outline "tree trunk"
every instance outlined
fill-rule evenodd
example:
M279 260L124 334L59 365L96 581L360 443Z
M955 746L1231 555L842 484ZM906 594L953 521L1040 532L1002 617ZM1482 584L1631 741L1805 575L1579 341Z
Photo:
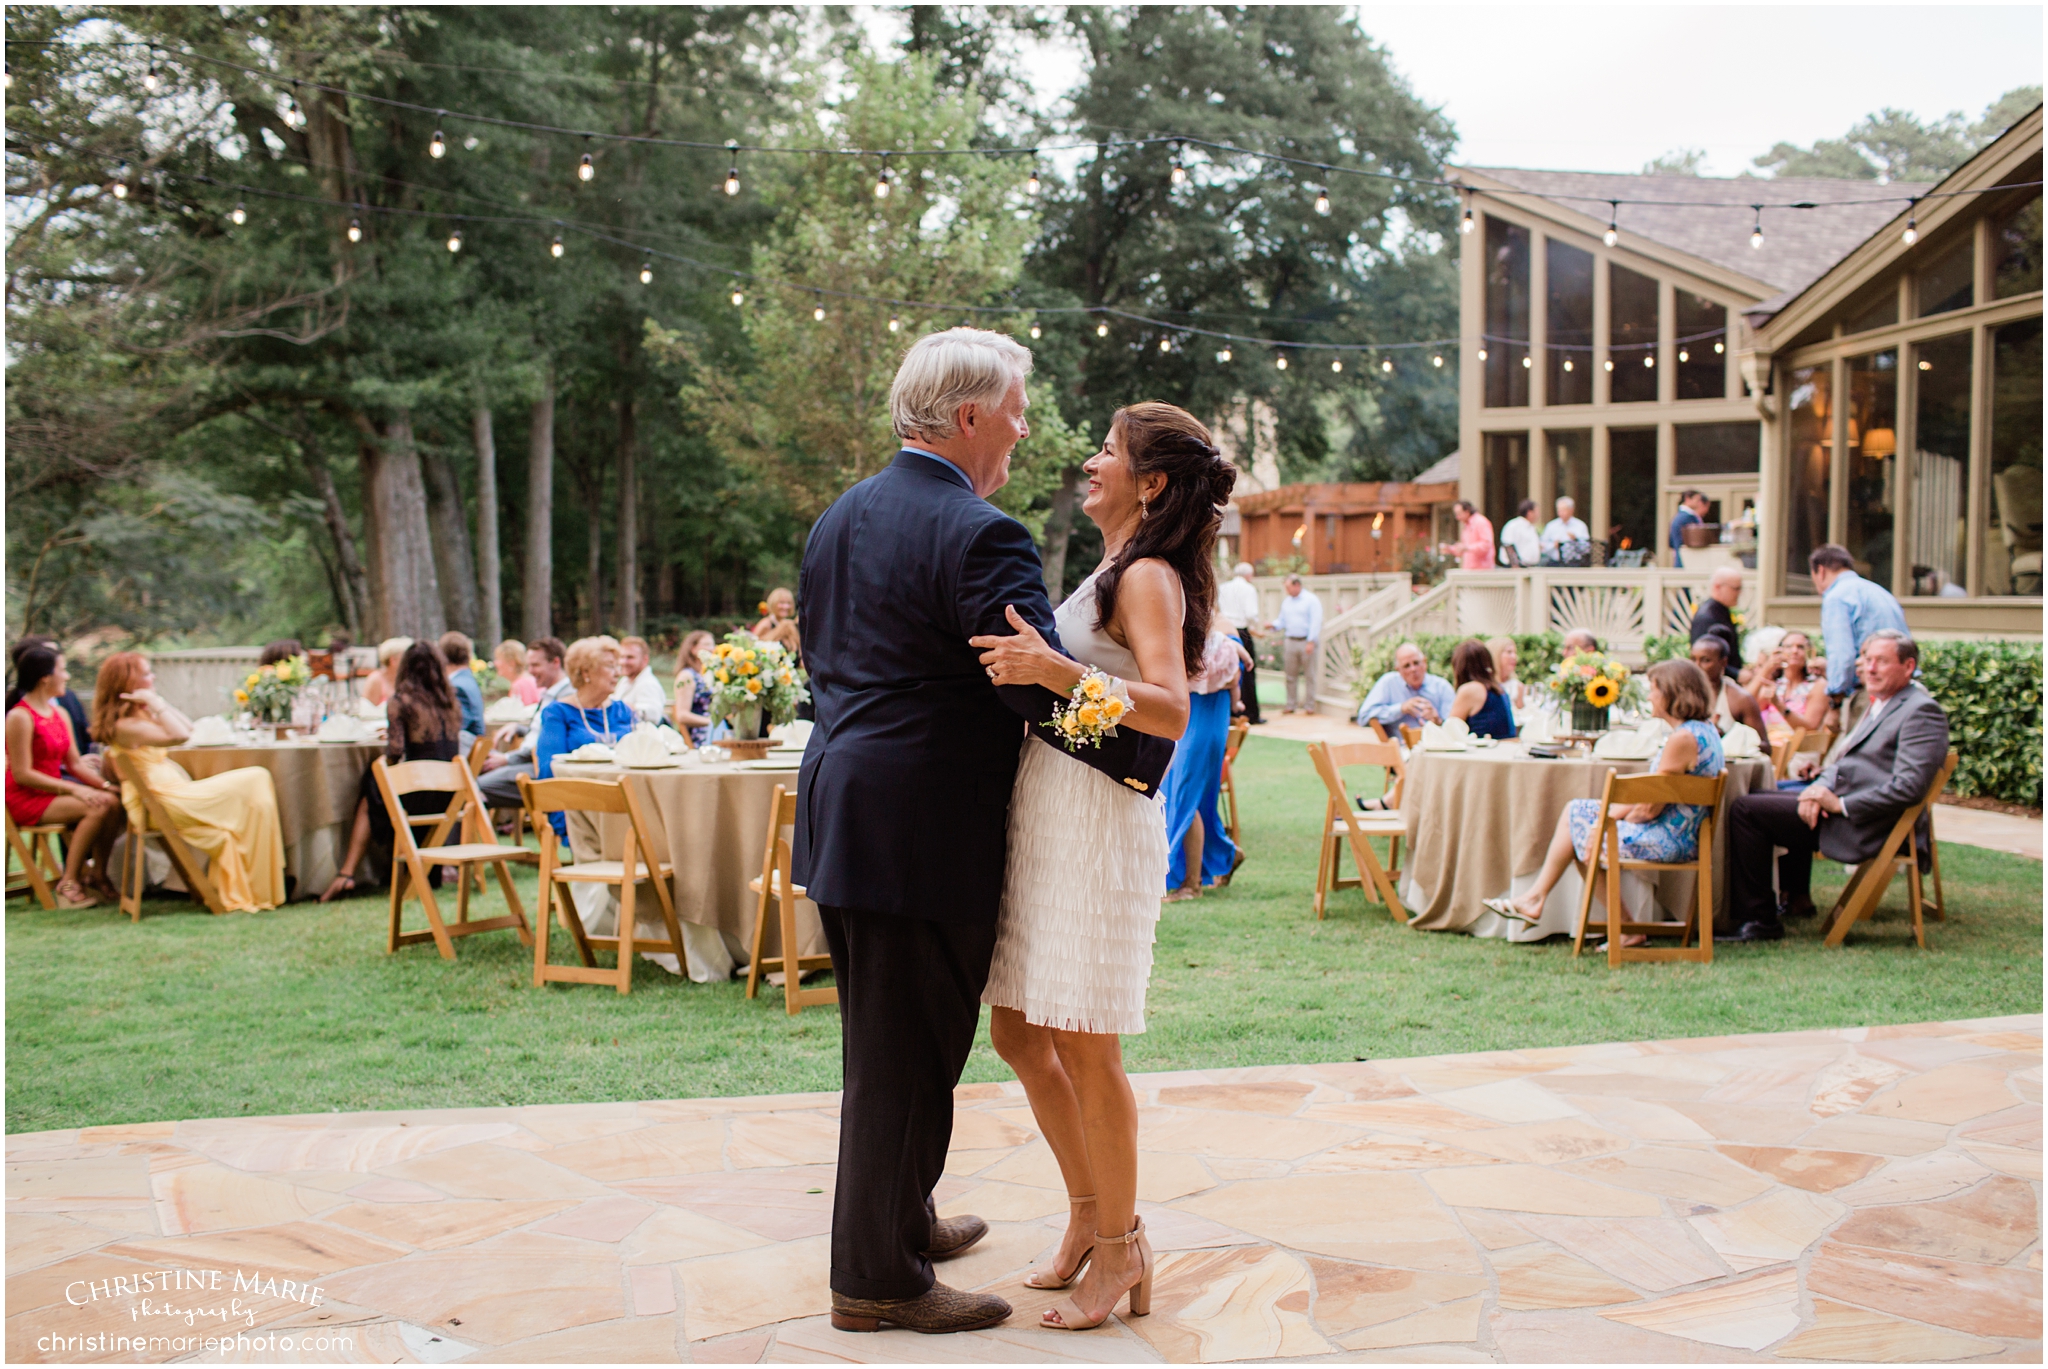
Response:
M474 408L472 432L478 467L476 548L482 636L492 650L504 638L496 460L491 408L480 400Z
M418 639L438 637L446 628L426 514L426 492L418 453L414 445L409 412L396 409L380 427L363 415L357 415L361 441L369 601L366 625L372 638L406 635Z
M551 361L544 367L541 393L532 406L527 493L527 516L522 590L524 635L529 642L553 635L552 604L552 499L554 479L554 374Z
M336 578L336 595L351 636L361 641L370 600L365 571L323 451L302 435L298 441L303 460L323 506L323 517L334 544L339 573Z
M475 571L465 512L456 474L445 450L437 442L421 452L421 460L426 481L429 521L433 531L433 552L445 616L450 625L474 638L480 627Z
M620 399L617 450L619 488L617 594L616 606L618 625L626 635L640 633L639 575L640 571L638 548L639 518L637 505L636 416L633 396L629 392Z
M593 471L586 487L585 503L587 514L587 630L590 635L602 634L605 629L601 510L601 472Z
M1051 509L1044 524L1043 572L1049 597L1057 605L1064 597L1063 582L1066 556L1077 495L1084 473L1080 467L1072 467L1062 473L1060 482L1050 494Z

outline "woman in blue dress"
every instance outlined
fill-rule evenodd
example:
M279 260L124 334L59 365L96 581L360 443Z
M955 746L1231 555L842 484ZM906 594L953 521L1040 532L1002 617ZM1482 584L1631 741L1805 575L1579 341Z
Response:
M1231 842L1220 815L1219 803L1222 762L1227 746L1233 699L1241 664L1249 659L1219 613L1208 638L1200 670L1190 677L1190 718L1160 789L1167 828L1169 856L1165 902L1198 897L1202 888L1228 881L1244 858Z
M1496 658L1487 643L1475 638L1460 643L1453 652L1452 663L1456 691L1448 716L1465 719L1472 734L1503 740L1516 738L1518 732L1509 698L1496 679Z
M1660 754L1655 773L1712 777L1722 774L1725 765L1719 735L1710 720L1714 705L1704 673L1689 661L1669 660L1650 667L1646 677L1653 715L1675 728ZM1681 804L1616 805L1623 858L1676 864L1696 859L1703 806ZM1547 897L1575 855L1583 862L1600 825L1599 799L1573 799L1561 815L1541 872L1528 892L1513 900L1490 900L1488 906L1533 923L1540 918Z
M632 732L636 721L630 706L612 697L618 678L620 650L619 643L608 635L579 639L570 645L563 660L573 693L543 707L539 715L535 754L535 779L552 778L554 761L592 741L612 747ZM568 834L562 813L549 815L559 837L567 840Z

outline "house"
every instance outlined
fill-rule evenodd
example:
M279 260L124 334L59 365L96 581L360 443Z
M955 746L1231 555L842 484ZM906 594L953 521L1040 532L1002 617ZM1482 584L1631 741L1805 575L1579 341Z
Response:
M1554 499L1566 495L1609 549L1652 549L1657 564L1674 564L1667 531L1681 494L1695 488L1710 500L1709 522L1755 524L1754 538L1696 551L1687 567L1735 562L1755 569L1773 622L1818 622L1804 556L1822 541L1840 542L1903 600L1915 629L2040 635L2041 114L2038 108L1940 184L1738 179L1460 168L1472 221L1461 263L1460 491L1499 526L1527 496L1548 516Z
M1401 572L1417 552L1452 538L1450 505L1458 496L1456 484L1444 480L1427 484L1416 482L1371 482L1294 484L1238 497L1232 502L1239 526L1233 530L1240 538L1238 557L1257 565L1272 559L1306 558L1313 574Z

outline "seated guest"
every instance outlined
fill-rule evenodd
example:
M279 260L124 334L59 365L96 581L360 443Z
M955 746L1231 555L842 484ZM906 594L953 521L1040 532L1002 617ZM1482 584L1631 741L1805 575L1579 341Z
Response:
M1722 567L1712 574L1707 596L1699 602L1690 624L1690 641L1696 642L1710 633L1721 639L1727 649L1727 658L1731 665L1739 668L1741 653L1739 636L1731 613L1742 591L1742 572L1732 567Z
M541 687L526 670L527 647L517 639L505 639L494 649L493 664L500 677L506 681L510 696L523 705L531 707L539 702Z
M299 639L281 639L269 643L261 650L257 667L276 664L304 654L304 649Z
M1581 652L1598 653L1602 650L1597 639L1590 631L1583 629L1571 629L1564 634L1562 639L1561 654L1567 656Z
M450 761L460 755L460 714L441 650L424 642L415 642L401 658L395 690L387 709L386 765L419 760ZM349 846L328 889L319 898L325 904L356 890L355 874L374 836L380 848L389 846L395 836L388 811L374 778L374 764L363 770ZM445 791L422 791L401 796L401 805L407 813L436 814L446 810L450 795ZM452 833L449 840L459 840L459 833Z
M1914 678L1918 648L1909 636L1892 629L1879 629L1864 640L1856 672L1872 703L1811 786L1798 793L1758 792L1734 798L1729 811L1729 914L1740 930L1722 940L1749 942L1782 940L1784 918L1811 916L1810 875L1814 851L1847 865L1873 860L1902 813L1921 800L1947 756L1950 724L1944 709ZM1769 856L1775 846L1786 849L1777 864L1777 895L1773 893ZM1928 831L1922 826L1919 850L1926 853Z
M554 760L592 742L611 747L631 733L636 721L629 706L613 697L619 673L619 643L607 635L580 639L568 647L565 664L572 693L567 697L544 706L538 718L534 778L552 778ZM558 812L550 816L559 837L568 838L563 815Z
M531 776L534 772L534 742L538 717L533 722L510 731L521 739L511 751L495 751L484 758L479 786L487 803L494 808L516 808L522 803L516 780L520 774ZM532 679L540 690L538 705L543 711L548 704L569 694L571 688L564 670L565 648L558 638L542 637L526 649L527 678Z
M780 642L797 656L801 657L801 639L797 624L795 599L792 591L784 587L776 587L766 597L767 613L748 631L759 640Z
M110 657L99 668L93 710L93 731L112 757L142 777L185 841L209 858L211 878L226 909L248 911L278 907L287 896L278 802L270 772L259 765L234 769L194 782L166 751L190 738L191 721L154 692L154 675L145 656L126 651ZM146 825L135 785L123 782L123 803L132 832Z
M90 720L86 706L67 684L55 701L71 721L73 738L80 753L78 767L68 771L76 778L95 785L103 778L98 753L102 747L90 736ZM19 702L24 692L19 682L21 658L32 647L43 647L55 654L62 655L56 640L48 636L28 635L18 640L11 649L10 660L17 683L7 691L5 707L10 710Z
M458 702L465 748L486 731L481 687L472 669L473 643L468 636L458 631L449 631L441 636L438 646L446 662L448 679Z
M1785 631L1774 653L1762 663L1754 695L1767 723L1774 729L1782 726L1817 731L1824 723L1830 706L1824 672L1812 669L1810 639L1805 632L1796 629Z
M1655 773L1712 777L1722 773L1725 765L1719 734L1708 720L1712 700L1705 674L1691 663L1672 660L1651 665L1646 675L1652 714L1674 728L1658 759ZM1704 806L1681 804L1616 805L1622 858L1675 864L1696 859ZM1599 799L1572 799L1561 815L1537 882L1519 898L1486 900L1487 908L1534 924L1540 919L1546 899L1574 857L1584 862L1602 821ZM1645 938L1633 937L1623 944L1642 944Z
M1389 729L1404 723L1412 726L1441 721L1448 713L1454 697L1452 685L1441 677L1428 672L1426 659L1419 647L1410 641L1398 647L1394 657L1394 669L1380 677L1361 704L1356 719L1361 727L1376 720Z
M704 662L716 646L712 634L703 630L694 630L685 636L678 651L673 719L674 725L688 736L693 745L704 745L710 732L714 689Z
M1512 708L1521 709L1527 706L1527 688L1517 677L1518 653L1512 638L1503 636L1489 639L1486 644L1493 657L1495 668L1495 682L1506 694Z
M64 868L53 892L62 908L93 907L102 897L116 901L119 895L106 875L104 851L96 865L88 869L85 857L95 850L102 827L118 812L118 790L102 781L96 769L90 778L64 778L66 768L81 776L82 760L69 715L57 702L68 691L69 677L64 657L48 646L32 645L16 652L16 682L5 723L7 762L4 789L6 809L15 823L24 828L38 823L76 825L64 841Z
M1766 733L1766 724L1754 698L1726 675L1729 658L1728 648L1720 636L1711 633L1692 643L1691 660L1706 675L1714 702L1712 721L1724 735L1738 723L1749 725L1762 740Z
M668 710L668 702L656 673L652 669L650 648L645 639L637 636L628 636L619 642L620 674L614 697L628 705L638 722L658 723L664 719Z
M1473 734L1501 739L1512 739L1518 735L1510 701L1495 679L1494 656L1488 644L1477 639L1469 639L1460 643L1453 653L1452 667L1456 691L1446 716L1464 719Z
M380 642L377 651L379 664L365 682L364 700L371 705L385 705L391 696L395 683L399 661L414 641L408 637L394 637Z

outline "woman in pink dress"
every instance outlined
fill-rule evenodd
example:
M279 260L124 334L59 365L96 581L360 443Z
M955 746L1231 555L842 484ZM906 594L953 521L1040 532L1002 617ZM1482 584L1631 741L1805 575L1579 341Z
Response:
M8 814L19 827L43 823L77 824L67 841L64 872L54 892L63 908L86 908L118 895L102 871L88 868L85 862L102 825L117 804L117 791L95 781L64 778L67 767L74 776L86 773L68 716L56 702L69 685L64 657L45 647L33 647L21 655L17 668L18 701L6 714L7 765L4 790Z
M526 645L515 639L507 639L499 644L494 651L493 663L498 675L508 683L510 696L530 708L539 702L541 690L526 668Z

